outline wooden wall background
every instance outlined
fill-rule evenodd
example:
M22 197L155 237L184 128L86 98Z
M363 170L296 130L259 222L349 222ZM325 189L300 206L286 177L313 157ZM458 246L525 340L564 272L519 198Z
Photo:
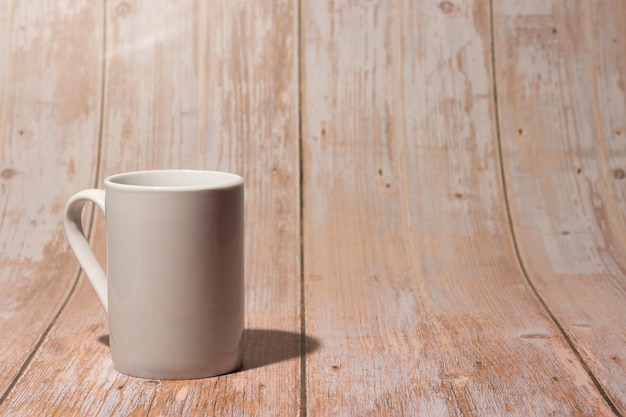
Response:
M182 0L23 1L1 0L0 5L0 415L355 415L467 416L624 415L626 411L626 15L625 1L405 0ZM104 177L122 171L155 168L195 168L234 171L246 177L247 330L244 370L223 377L190 381L155 381L130 378L113 372L108 353L106 317L68 248L62 231L61 212L65 200L79 189L102 186ZM104 221L94 210L85 219L95 250L104 261Z

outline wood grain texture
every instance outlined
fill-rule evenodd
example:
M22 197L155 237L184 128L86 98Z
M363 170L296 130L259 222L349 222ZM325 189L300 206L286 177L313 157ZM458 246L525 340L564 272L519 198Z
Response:
M66 245L61 222L61 211L66 199L76 190L95 185L100 112L102 9L85 1L34 2L3 1L0 5L0 360L0 398L4 397L7 389L25 364L66 300L78 276L78 269Z
M322 347L306 359L307 412L312 415L520 415L613 415L606 402L556 326L533 293L519 267L511 237L501 185L491 74L489 10L487 2L355 1L305 1L302 9L303 89L303 217L306 332L321 341Z
M0 416L212 416L216 415L611 416L626 414L626 324L623 313L626 294L626 38L624 1L542 1L306 0L212 1L121 0L58 2L4 0L0 5ZM107 317L65 243L61 222L62 205L73 192L102 183L105 176L122 171L156 168L200 168L233 171L246 177L246 320L244 369L227 376L189 381L142 380L115 373L109 357ZM104 218L96 211L91 241L98 256L105 262Z
M626 318L623 313L626 300L626 186L624 180L626 165L626 54L626 33L623 22L626 6L623 1L587 2L498 1L495 16L497 70L503 150L512 216L522 258L531 280L608 396L622 414L626 412Z
M294 1L226 1L209 3L198 1L144 1L108 1L106 13L106 77L104 127L100 184L105 176L127 170L157 168L200 168L226 170L242 174L246 180L246 321L244 369L229 375L193 381L150 381L126 377L113 371L108 351L106 318L87 281L82 279L69 303L5 403L0 406L0 415L29 415L45 405L52 415L185 415L296 415L300 409L300 299L297 44L296 32L297 10ZM101 218L93 241L97 253L103 258L105 237Z

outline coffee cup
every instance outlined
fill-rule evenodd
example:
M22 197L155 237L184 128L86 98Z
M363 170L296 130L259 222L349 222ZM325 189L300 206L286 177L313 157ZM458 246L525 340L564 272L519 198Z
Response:
M242 366L244 315L244 179L236 174L213 171L179 170L154 170L123 173L107 177L103 189L89 189L78 192L68 200L64 212L64 226L68 242L108 315L110 332L110 349L114 368L121 373L137 377L159 379L185 379L209 377L230 372ZM84 235L80 218L85 202L94 202L105 213L107 250L107 274L101 267Z

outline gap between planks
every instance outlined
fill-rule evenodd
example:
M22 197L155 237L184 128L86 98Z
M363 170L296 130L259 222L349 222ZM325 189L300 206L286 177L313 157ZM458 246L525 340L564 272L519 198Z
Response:
M302 14L302 0L295 1L296 13L296 63L297 101L298 105L297 116L298 167L299 223L300 287L300 415L304 417L308 416L306 354L307 348L305 292L304 253L304 197L303 142L303 105L304 107L303 84L304 74L302 36L303 19Z

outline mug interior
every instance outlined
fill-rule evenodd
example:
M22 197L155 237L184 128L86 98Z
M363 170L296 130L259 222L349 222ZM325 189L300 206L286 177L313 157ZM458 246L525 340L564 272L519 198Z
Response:
M214 171L190 170L155 170L153 171L141 171L124 173L111 176L104 181L106 185L113 188L125 188L172 189L188 190L197 189L218 189L234 187L243 183L243 178L238 175L230 173Z

